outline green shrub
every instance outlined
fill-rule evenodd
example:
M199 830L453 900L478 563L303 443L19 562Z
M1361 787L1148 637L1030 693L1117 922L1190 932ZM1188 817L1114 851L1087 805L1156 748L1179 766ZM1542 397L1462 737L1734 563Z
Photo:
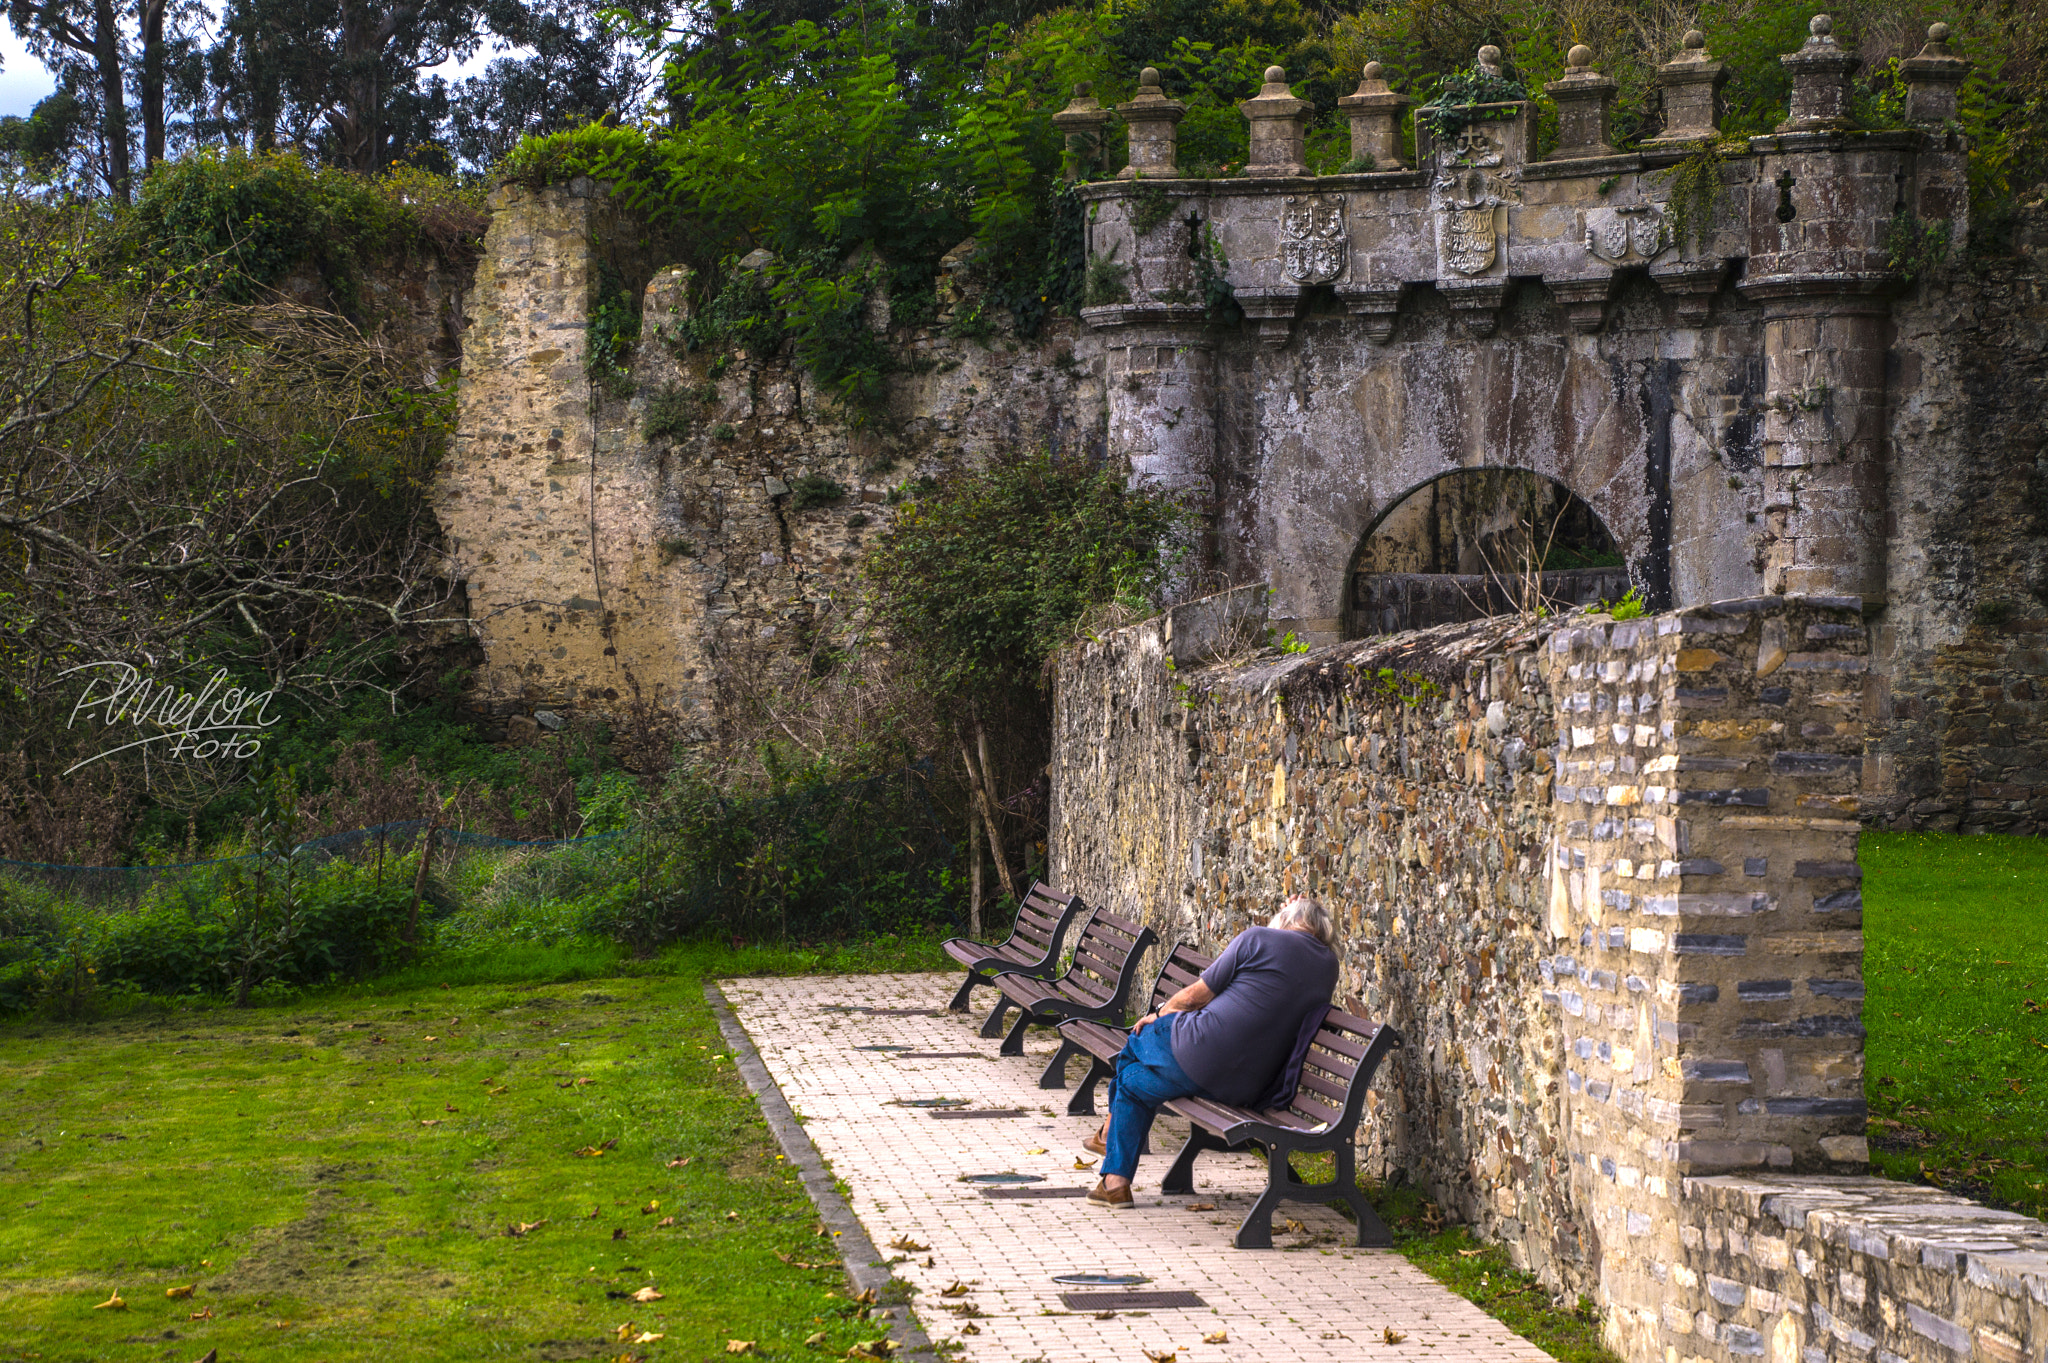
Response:
M820 475L813 474L800 477L792 486L792 505L794 509L801 510L830 505L844 500L848 495L847 489L833 479Z

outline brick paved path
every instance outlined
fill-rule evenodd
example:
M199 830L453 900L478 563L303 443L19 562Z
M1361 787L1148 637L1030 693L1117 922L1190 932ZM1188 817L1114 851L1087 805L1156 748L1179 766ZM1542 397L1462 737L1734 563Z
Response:
M1254 1155L1207 1154L1198 1165L1195 1196L1162 1196L1156 1189L1186 1127L1165 1117L1153 1129L1154 1153L1140 1163L1135 1210L1114 1213L1074 1198L997 1200L958 1180L964 1174L1011 1171L1042 1175L1047 1187L1087 1188L1096 1175L1074 1167L1094 1120L1064 1116L1065 1103L1084 1068L1075 1062L1067 1091L1041 1091L1035 1084L1055 1044L1049 1032L1032 1032L1024 1059L1003 1058L975 1032L985 1006L972 1019L942 1012L958 976L903 975L725 981L720 985L821 1155L851 1188L850 1205L879 1247L902 1236L929 1247L895 1268L920 1290L914 1309L934 1340L955 1339L975 1363L1136 1363L1178 1350L1181 1363L1239 1360L1547 1361L1548 1356L1392 1253L1351 1248L1351 1223L1319 1205L1286 1204L1276 1218L1274 1251L1237 1251L1230 1238L1265 1177ZM1205 1307L1098 1315L1067 1310L1052 1275L1076 1270L1147 1274L1142 1291L1193 1291ZM945 1119L891 1101L940 1097L968 1100L972 1108L1022 1108L1017 1117ZM860 1047L893 1045L926 1052L975 1052L973 1058L923 1059ZM883 1016L840 1010L847 1005L933 1010L929 1016ZM939 1295L958 1280L972 1289L964 1298ZM1399 1345L1384 1342L1388 1328L1407 1336ZM1221 1330L1228 1343L1203 1342Z

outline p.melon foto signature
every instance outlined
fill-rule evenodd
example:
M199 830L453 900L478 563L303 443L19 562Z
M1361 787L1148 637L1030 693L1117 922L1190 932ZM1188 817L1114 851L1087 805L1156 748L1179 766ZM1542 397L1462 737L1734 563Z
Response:
M185 759L248 758L261 749L261 734L284 718L266 713L276 694L274 690L255 692L239 686L227 686L227 669L217 669L197 694L148 677L131 664L111 661L80 665L59 674L94 673L74 707L67 728L76 727L82 717L109 730L127 724L144 735L74 763L65 774L124 751L153 744L169 744L168 757Z

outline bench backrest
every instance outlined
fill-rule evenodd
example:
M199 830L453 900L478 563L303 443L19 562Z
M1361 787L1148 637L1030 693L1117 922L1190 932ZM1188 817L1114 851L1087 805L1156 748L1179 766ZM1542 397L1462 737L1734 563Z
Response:
M1063 919L1067 919L1070 909L1082 906L1078 896L1059 892L1041 881L1035 881L1022 899L1011 935L1003 945L1029 951L1040 959L1046 958L1058 945L1057 939Z
M1115 995L1120 981L1126 981L1134 952L1142 952L1157 937L1141 925L1101 908L1096 908L1076 944L1070 968L1062 978L1063 983L1096 1004L1108 1003Z
M1399 1032L1331 1005L1303 1062L1299 1084L1289 1109L1310 1124L1327 1123L1333 1126L1356 1120L1375 1068L1384 1052L1400 1044Z
M1148 1012L1156 1012L1172 996L1199 978L1204 970L1214 962L1215 957L1202 953L1184 941L1176 946L1163 964L1156 979Z

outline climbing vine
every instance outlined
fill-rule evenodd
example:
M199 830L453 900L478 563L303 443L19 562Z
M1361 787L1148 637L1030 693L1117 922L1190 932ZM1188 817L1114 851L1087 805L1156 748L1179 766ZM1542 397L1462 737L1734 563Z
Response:
M1713 215L1724 185L1723 177L1724 161L1720 144L1708 141L1667 173L1670 190L1673 242L1682 249L1690 238L1697 249L1703 249L1711 233Z
M1475 68L1470 68L1443 78L1435 98L1417 107L1416 116L1441 141L1465 127L1481 122L1506 120L1514 116L1514 110L1494 106L1528 100L1528 86L1521 80Z

